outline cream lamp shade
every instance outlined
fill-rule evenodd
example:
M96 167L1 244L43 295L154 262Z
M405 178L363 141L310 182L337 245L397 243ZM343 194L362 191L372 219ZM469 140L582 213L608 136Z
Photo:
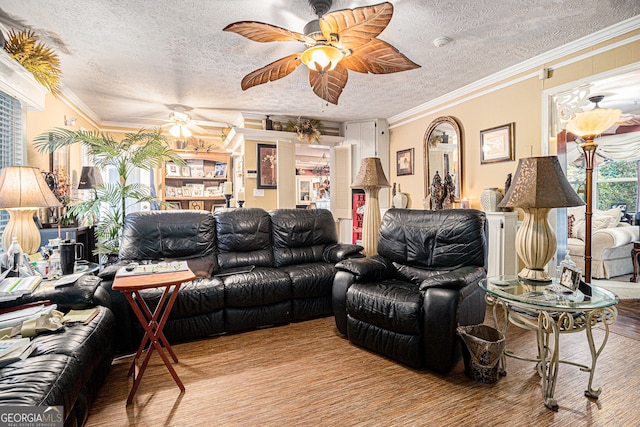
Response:
M548 214L551 208L585 205L582 200L571 186L561 168L557 156L545 156L520 159L513 181L499 207L515 207L522 208L524 215L523 222L516 235L516 251L526 266L517 274L520 278L537 281L551 281L550 277L544 269L555 253L557 241L548 220Z
M602 101L603 96L593 96L588 99L596 104L594 109L578 113L567 124L567 131L577 136L584 138L584 143L579 145L584 154L585 160L585 197L586 201L585 216L585 242L584 261L585 266L584 273L585 283L591 283L592 239L593 184L593 172L595 156L598 145L594 142L594 138L614 125L622 113L621 109L601 108L598 106L598 102Z
M378 233L381 222L381 218L378 197L380 187L391 187L384 173L380 159L372 157L362 159L359 172L350 188L363 189L365 193L365 206L364 206L362 238L363 253L368 256L377 254Z
M45 207L57 207L62 206L47 185L39 169L34 167L22 166L9 166L2 169L0 173L0 209L5 209L9 213L10 219L4 230L2 238L3 249L7 251L13 237L16 237L24 252L28 254L36 253L40 245L40 234L33 218L38 208Z

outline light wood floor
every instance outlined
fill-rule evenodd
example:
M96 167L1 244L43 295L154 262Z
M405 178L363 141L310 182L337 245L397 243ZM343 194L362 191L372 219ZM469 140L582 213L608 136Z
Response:
M595 388L604 387L599 400L590 400L583 395L589 375L573 365L560 364L555 396L560 406L558 413L546 409L542 402L540 381L533 363L507 358L508 375L493 385L478 384L465 377L462 360L448 376L413 370L352 345L337 335L332 317L175 345L174 349L180 361L174 367L187 388L182 395L158 356L154 355L132 405L124 405L132 382L127 376L131 357L115 361L110 374L91 410L86 426L448 426L491 426L505 424L512 426L640 426L640 328L637 315L640 304L636 302L631 311L620 310L621 315L598 362L594 383ZM588 364L590 359L584 332L561 336L561 358ZM510 326L507 332L507 348L520 354L535 355L535 333ZM601 337L603 332L599 330L594 335Z

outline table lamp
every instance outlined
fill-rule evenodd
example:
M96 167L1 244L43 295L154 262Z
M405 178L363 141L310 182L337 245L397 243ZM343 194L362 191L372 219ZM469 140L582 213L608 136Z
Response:
M9 214L9 221L4 230L2 238L3 249L7 251L13 237L15 236L24 252L28 254L33 254L39 249L41 240L38 228L33 218L38 208L47 207L58 207L63 206L49 188L38 168L26 166L11 166L2 168L0 175L0 209L5 209Z
M524 211L523 223L519 228L516 235L516 251L526 266L517 274L521 278L535 281L550 282L551 278L544 269L555 253L557 240L548 220L548 214L551 208L578 206L585 205L582 200L571 186L561 168L557 156L546 156L524 158L520 159L513 181L499 207L518 207Z
M585 249L584 256L585 264L584 275L586 283L591 283L591 261L592 219L593 203L592 198L593 192L592 183L595 153L598 146L594 141L594 138L615 124L623 112L619 109L611 109L599 108L598 103L605 97L601 96L593 96L588 99L596 104L594 109L578 113L567 124L567 131L584 139L584 143L580 145L585 157L585 170L586 174L585 185L585 197L586 201L585 220Z
M365 193L365 203L363 217L362 239L363 253L368 256L377 254L378 233L381 225L381 218L378 197L379 190L383 187L391 187L385 175L379 158L371 157L362 159L359 172L350 188L363 189Z
M78 186L78 190L90 190L95 188L93 187L104 185L100 169L94 166L83 166L82 168Z

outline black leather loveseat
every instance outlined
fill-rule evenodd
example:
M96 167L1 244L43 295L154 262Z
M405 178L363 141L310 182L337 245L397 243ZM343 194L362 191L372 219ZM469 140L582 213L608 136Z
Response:
M23 360L6 365L0 369L0 406L18 405L23 406L62 406L64 411L65 426L81 426L86 421L90 406L109 372L114 353L115 327L116 322L110 307L109 295L99 286L100 280L94 276L83 276L72 286L54 289L52 283L43 283L37 291L14 301L0 303L0 311L4 311L37 301L48 301L56 305L59 311L66 312L71 309L99 308L99 312L87 325L81 324L67 325L55 332L39 334L32 339L34 350L30 356Z
M487 241L485 213L476 210L464 209L433 211L402 209L391 209L385 213L379 233L378 255L357 259L349 259L336 264L339 271L335 277L333 291L333 306L337 329L353 343L415 368L426 368L443 373L448 372L459 357L459 341L456 335L456 326L482 323L485 315L484 295L477 282L486 276Z
M138 343L141 330L122 295L111 289L115 272L119 267L132 261L186 260L198 278L181 286L164 332L170 342L176 342L229 332L234 332L331 315L331 290L336 270L335 263L351 256L358 256L362 248L356 245L338 244L335 223L329 210L312 210L280 209L269 212L258 208L224 209L213 214L203 211L159 211L134 213L127 216L117 264L101 271L102 286L110 292L114 311L118 322L118 352L133 350ZM157 306L162 290L150 289L141 293L151 308Z

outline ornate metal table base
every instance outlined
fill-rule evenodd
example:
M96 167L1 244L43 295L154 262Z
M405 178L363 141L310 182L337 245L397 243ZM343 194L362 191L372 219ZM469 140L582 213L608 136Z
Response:
M506 356L528 361L535 362L537 371L542 379L543 398L545 406L552 410L558 411L558 405L554 395L558 372L559 362L579 367L582 372L589 372L589 379L587 389L583 392L588 398L598 399L602 388L593 389L593 377L595 372L597 360L604 348L608 339L610 325L616 321L617 311L614 306L593 309L580 312L559 312L551 307L546 310L541 307L532 308L528 306L520 311L511 309L519 305L487 293L485 297L488 304L492 306L493 318L496 327L505 333L509 322L519 327L537 332L538 355L535 359L525 358L506 351L500 360L500 374L506 375ZM559 359L559 337L561 333L569 333L580 332L585 330L591 355L591 362L589 366ZM604 336L599 344L594 341L593 328L600 322L604 327ZM498 307L502 308L502 316L499 322ZM537 314L537 320L533 314Z

